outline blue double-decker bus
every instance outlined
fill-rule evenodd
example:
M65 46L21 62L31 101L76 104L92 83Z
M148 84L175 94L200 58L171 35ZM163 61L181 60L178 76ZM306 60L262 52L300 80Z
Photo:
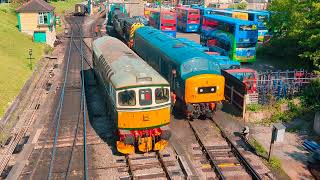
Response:
M227 9L231 11L238 12L247 13L248 15L248 20L251 21L255 22L257 24L258 32L258 42L262 43L263 42L264 42L265 37L270 35L269 34L268 29L266 25L270 18L270 12L265 10L245 10L231 9Z
M257 25L253 22L220 15L204 15L204 23L200 39L201 44L209 47L211 52L212 51L218 52L221 55L229 56L233 61L244 62L254 62L256 59L256 50L258 33L257 29Z

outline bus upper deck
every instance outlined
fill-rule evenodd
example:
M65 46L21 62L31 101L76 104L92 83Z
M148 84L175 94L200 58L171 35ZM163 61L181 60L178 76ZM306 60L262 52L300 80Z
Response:
M160 11L150 11L149 22L150 26L152 26L157 29L158 29L171 36L176 37L176 33L177 19L176 13L168 10Z
M198 9L189 8L185 7L177 7L176 9L177 15L177 19L178 23L177 24L178 29L183 31L186 32L197 32L200 24L200 13Z
M257 27L255 23L251 21L248 21L220 15L205 15L202 29L203 29L200 37L200 41L202 45L210 46L210 50L218 52L222 55L229 56L232 60L240 62L254 62L256 58L257 33Z

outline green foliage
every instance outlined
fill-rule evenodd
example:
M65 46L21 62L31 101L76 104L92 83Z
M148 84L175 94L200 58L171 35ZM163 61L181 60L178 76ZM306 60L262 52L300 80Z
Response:
M263 157L266 158L267 154L267 153L263 146L255 139L250 139L250 143L252 147L254 147L257 154L258 155Z
M271 157L270 158L269 163L272 168L275 169L281 169L281 163L280 159L277 158L273 156Z
M244 10L247 9L247 5L248 5L246 1L241 1L240 3L232 4L231 4L227 7L235 9L240 9Z
M256 139L252 138L249 143L255 150L257 155L265 159L266 160L268 156L268 153L264 148ZM266 162L273 170L280 171L280 172L283 171L281 166L281 162L279 158L272 156L271 156L269 161L266 161Z
M308 107L309 110L319 111L320 109L320 78L316 78L318 79L313 80L303 91L302 99L305 106Z
M257 112L263 109L263 106L261 104L255 103L254 104L250 104L246 106L247 110L253 112Z
M304 1L296 0L273 0L268 9L273 12L270 21L268 25L273 31L273 40L270 42L271 46L269 46L275 54L278 54L284 56L297 56L309 63L313 65L316 69L320 69L320 25L319 21L320 13L320 1L316 0L308 0Z

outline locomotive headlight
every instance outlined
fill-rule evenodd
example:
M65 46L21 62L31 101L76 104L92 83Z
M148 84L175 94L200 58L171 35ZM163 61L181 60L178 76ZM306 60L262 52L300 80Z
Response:
M203 92L203 89L200 89L200 92Z
M211 92L214 92L214 88L211 88Z

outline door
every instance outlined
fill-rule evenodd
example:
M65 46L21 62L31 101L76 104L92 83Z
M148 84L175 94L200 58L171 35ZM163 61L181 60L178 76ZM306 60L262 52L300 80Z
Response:
M41 42L45 43L46 41L46 32L36 32L38 31L34 32L34 42Z

